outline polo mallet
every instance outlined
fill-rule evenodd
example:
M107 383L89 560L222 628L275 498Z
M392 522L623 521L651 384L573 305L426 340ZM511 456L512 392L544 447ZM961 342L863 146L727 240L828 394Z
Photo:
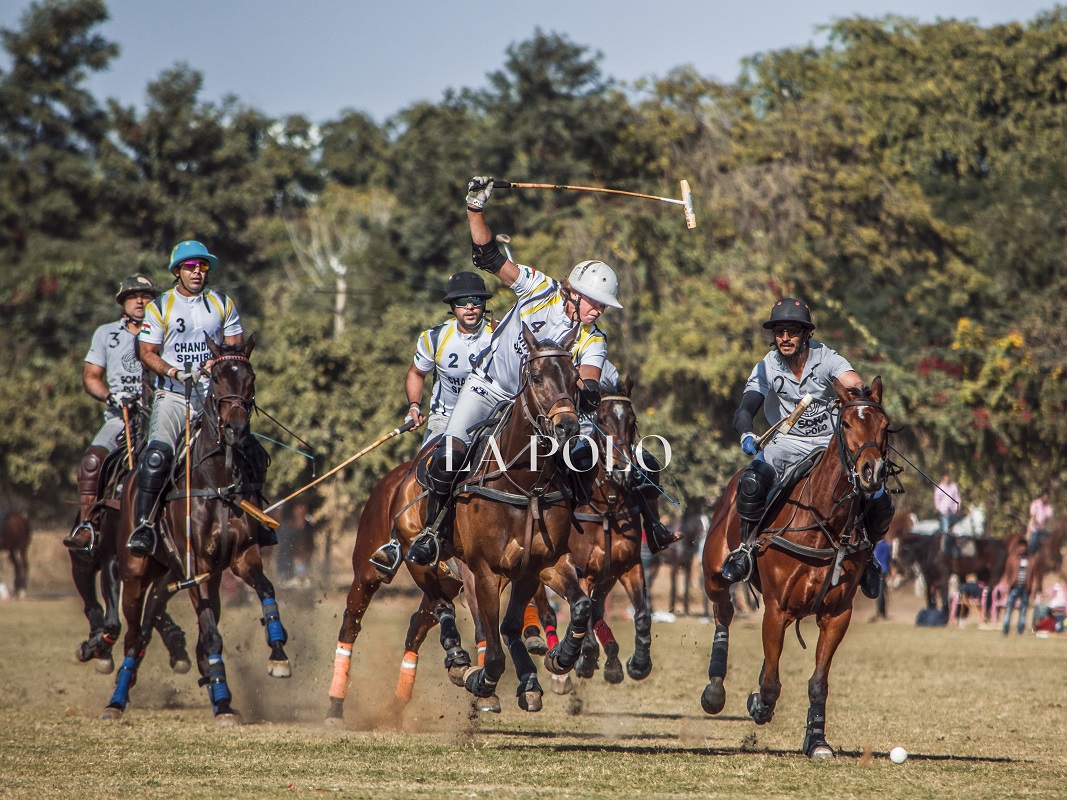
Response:
M511 182L504 180L493 180L493 188L538 189L568 190L612 194L651 200L682 206L684 210L687 226L690 230L696 227L696 221L691 190L687 180L680 180L682 199L678 199L609 188L568 185L559 185L540 183L529 183Z
M506 234L497 234L495 237L496 241L501 244L508 259L515 263L512 254L508 245L510 244L511 240L510 236Z
M757 440L760 449L762 449L767 441L777 432L783 434L787 433L799 419L812 401L813 397L810 393L806 393L801 399L791 413L785 418L776 423Z
M417 427L413 421L409 421L379 438L375 441L321 476L293 493L263 510L264 515L278 508L300 494L341 470L390 439L407 432Z
M185 382L185 409L186 413L185 440L185 523L186 545L186 577L192 576L191 542L191 407L191 401L193 382L193 378L188 378Z
M125 431L125 437L127 449L127 457L128 467L132 470L134 466L133 451L130 430L130 419L127 405L122 405L122 413L124 421Z

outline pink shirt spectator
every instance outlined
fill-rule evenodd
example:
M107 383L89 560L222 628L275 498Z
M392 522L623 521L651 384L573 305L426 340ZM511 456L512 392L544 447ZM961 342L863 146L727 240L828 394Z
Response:
M934 506L939 515L944 516L958 515L960 512L960 503L961 499L958 485L953 480L947 480L940 483L934 492Z
M1030 518L1027 530L1028 533L1038 530L1045 530L1049 521L1054 513L1051 504L1042 496L1040 496L1031 503L1029 511Z

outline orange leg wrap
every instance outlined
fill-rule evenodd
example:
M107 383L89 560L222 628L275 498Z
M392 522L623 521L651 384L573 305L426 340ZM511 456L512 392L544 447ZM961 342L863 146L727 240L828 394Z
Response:
M536 606L532 600L525 609L524 614L523 630L525 631L528 628L533 627L540 630L540 622Z
M337 646L332 680L329 697L343 700L346 696L348 686L353 644L338 641Z
M408 650L404 655L399 676L397 687L395 693L395 697L404 702L408 702L412 699L413 689L417 668L418 658L418 654Z
M486 648L487 644L485 641L477 642L477 663L479 667L484 667L485 657Z

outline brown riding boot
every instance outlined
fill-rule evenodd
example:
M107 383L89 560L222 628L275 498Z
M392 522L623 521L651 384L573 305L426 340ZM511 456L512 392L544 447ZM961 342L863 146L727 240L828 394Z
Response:
M93 508L97 501L102 466L110 451L101 446L90 446L84 454L79 466L78 487L81 507L79 523L63 540L63 545L72 550L90 552L95 545L97 533L92 520Z

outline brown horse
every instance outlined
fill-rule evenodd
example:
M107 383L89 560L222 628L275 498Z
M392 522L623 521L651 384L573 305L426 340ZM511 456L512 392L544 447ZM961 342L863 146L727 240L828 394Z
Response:
M86 520L78 514L75 525L88 521L98 534L94 545L89 551L69 550L72 576L76 588L83 601L83 610L90 626L89 637L78 645L74 654L79 662L92 661L97 671L109 675L114 669L112 649L121 631L119 615L121 586L117 543L120 518L122 485L129 474L126 442L123 436L118 448L106 457L100 470L97 500ZM171 669L180 674L188 672L191 665L185 645L184 632L162 607L152 622L169 652ZM131 441L138 441L142 414L139 410L130 416Z
M616 685L623 680L623 670L619 655L619 646L605 619L605 600L616 583L622 584L634 609L635 649L625 668L632 680L643 680L651 673L651 612L641 560L642 527L637 495L640 478L635 469L634 450L638 440L637 421L631 402L633 380L629 379L603 396L595 414L597 443L599 454L598 474L589 501L577 507L574 514L576 525L569 538L571 560L583 574L582 583L592 602L593 636L585 637L574 674L588 679L598 667L599 645L603 645L605 657L604 679ZM544 622L555 626L554 613Z
M1044 579L1052 573L1063 580L1067 580L1063 570L1063 548L1067 533L1064 523L1059 523L1039 539L1036 550L1030 554L1030 568L1034 574L1034 590L1041 593L1044 588ZM1015 542L1024 537L1023 533L1017 533L1009 537L1005 542L1007 552L1011 552ZM1002 562L1000 572L993 576L991 583L995 583L1003 576L1004 565Z
M398 491L412 473L418 457L393 469L375 485L360 515L352 557L353 578L348 594L336 650L333 679L329 690L330 704L325 722L332 725L342 724L344 704L347 693L354 642L361 631L363 618L383 580L369 560L372 554L394 535L398 516L403 516L409 509L397 500ZM431 628L441 623L441 643L446 652L445 665L451 679L457 686L462 686L464 673L471 665L470 656L462 647L456 623L454 600L463 584L444 570L417 565L404 560L410 575L423 594L418 610L411 617L405 641L405 651L395 698L402 703L410 700L417 667L419 650ZM400 539L404 554L410 541ZM432 447L436 439L426 445Z
M756 571L765 599L763 626L764 663L760 676L760 690L751 694L746 708L759 726L771 721L780 692L779 663L787 628L802 618L815 614L819 629L815 670L808 684L809 706L803 752L817 761L835 757L824 736L830 662L850 623L855 593L864 569L870 543L858 527L865 499L883 488L888 471L889 420L881 405L882 381L876 377L871 388L851 392L835 381L838 415L830 445L805 479L786 489L789 494L771 499L757 550ZM727 697L723 683L727 670L729 627L734 613L729 583L722 579L720 569L728 553L740 545L740 524L734 502L739 475L730 481L714 512L703 556L706 593L712 601L716 626L709 668L710 681L701 695L701 705L708 714L720 713Z
M678 525L679 539L674 545L652 556L651 564L646 576L648 585L653 585L660 568L666 568L669 576L669 602L667 610L671 613L681 613L688 617L691 613L690 606L690 589L693 564L706 536L710 517L703 512L704 501L698 500L688 506ZM703 607L702 614L707 617L709 612L707 595L701 593Z
M26 597L28 572L28 550L31 537L31 532L27 519L17 512L8 510L0 507L0 550L7 550L14 572L14 586L16 598L22 599Z
M161 517L169 566L133 553L124 546L132 530L136 483L131 475L124 492L120 546L123 587L122 606L127 628L124 640L124 661L116 676L116 688L103 718L120 718L129 700L129 693L151 634L153 619L172 591L187 588L198 619L197 663L219 724L235 724L237 720L222 658L222 639L217 626L221 611L219 591L223 571L228 568L258 592L271 653L267 672L273 677L290 677L291 669L283 648L288 636L281 622L273 586L263 573L258 544L258 523L239 506L242 500L253 502L258 498L257 470L242 450L249 435L249 418L255 399L255 376L249 358L256 342L252 336L244 346L221 346L207 339L214 360L202 424L187 456L191 459L189 484L179 462L175 466L174 491L164 498ZM187 499L192 510L186 526Z
M917 573L923 577L926 588L927 608L936 608L940 599L940 609L947 614L949 609L949 582L953 575L962 583L966 582L970 574L976 575L978 580L993 586L1003 574L1008 551L1003 541L993 538L958 537L941 533L930 535L914 533L901 533L893 538L891 544L894 571L904 575Z

